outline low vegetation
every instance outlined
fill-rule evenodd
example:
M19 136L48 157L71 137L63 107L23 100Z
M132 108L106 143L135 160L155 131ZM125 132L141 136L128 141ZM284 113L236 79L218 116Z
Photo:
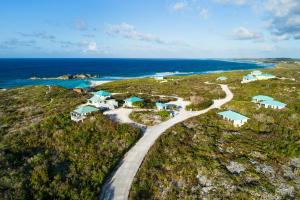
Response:
M295 64L280 64L276 69L265 69L264 71L275 74L280 77L290 78L285 80L279 79L255 82L242 85L237 77L249 72L233 72L221 74L229 77L228 84L235 95L233 101L225 105L223 109L231 109L249 117L250 121L240 128L234 128L230 122L224 120L216 114L220 110L213 110L208 113L183 122L168 130L154 145L145 159L134 181L130 194L130 199L266 199L300 199L300 116L299 112L300 92L300 67ZM251 97L258 94L270 96L288 104L287 108L279 110L259 108L251 101Z
M204 82L211 79L211 75L194 75L196 76L173 77L166 78L167 82L162 83L151 78L135 79L126 80L111 82L98 86L97 89L107 90L112 92L121 93L127 97L132 96L138 96L144 99L143 95L147 94L145 99L146 104L145 108L153 108L155 102L161 98L157 95L178 96L184 98L184 99L193 102L189 109L196 110L200 110L207 107L212 103L212 99L216 99L224 97L225 94L218 85L209 84L205 84ZM152 95L156 96L156 98L152 97L150 101L148 97Z
M52 87L50 91L45 87L25 87L11 90L0 93L1 109L0 122L0 193L1 199L98 199L100 188L104 180L127 150L137 141L140 136L140 130L134 128L128 125L114 123L99 112L89 117L82 123L75 123L70 120L69 113L76 105L85 101L86 97L76 94L69 90L56 87Z
M131 113L129 117L134 121L138 123L143 124L149 126L157 125L158 124L169 119L170 119L170 113L167 111L161 110L163 111L136 111Z

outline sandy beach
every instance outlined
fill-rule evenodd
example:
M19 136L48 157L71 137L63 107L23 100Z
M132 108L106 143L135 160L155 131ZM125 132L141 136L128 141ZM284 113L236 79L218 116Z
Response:
M90 81L90 85L93 87L95 87L101 85L105 83L111 82L113 81Z

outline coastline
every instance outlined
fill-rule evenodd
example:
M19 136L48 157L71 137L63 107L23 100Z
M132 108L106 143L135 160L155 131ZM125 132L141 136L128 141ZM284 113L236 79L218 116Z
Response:
M186 76L206 74L214 74L230 72L239 71L243 71L259 69L265 69L272 68L276 67L277 63L269 64L271 63L265 64L256 60L251 62L254 66L251 68L247 67L246 65L244 69L235 69L235 66L229 67L222 69L219 68L215 69L203 71L184 71L179 69L174 71L171 69L177 69L172 67L168 70L163 72L158 70L155 72L149 72L148 74L136 76L125 75L115 76L92 77L82 78L62 79L58 78L54 78L23 79L16 79L1 81L0 87L5 89L22 87L23 86L46 85L54 85L66 88L73 88L83 83L89 84L92 88L93 87L109 82L120 80L132 79L145 78L164 77L181 76ZM241 64L242 63L249 64L249 61L245 63L245 60L236 60L233 62ZM223 59L223 61L231 61L231 62L234 60L227 60ZM222 59L220 59L216 61L222 61ZM57 77L63 77L63 75ZM73 72L76 73L76 71Z

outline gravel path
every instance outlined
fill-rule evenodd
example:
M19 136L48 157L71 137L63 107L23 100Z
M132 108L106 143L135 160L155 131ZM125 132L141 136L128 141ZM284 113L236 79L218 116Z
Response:
M226 94L226 96L224 99L214 100L214 103L209 108L199 111L194 112L192 111L187 111L183 109L179 112L179 114L169 120L155 126L147 128L142 138L126 153L124 157L116 168L111 177L111 178L106 181L102 188L100 196L100 200L124 200L128 199L129 192L134 178L144 158L151 147L159 137L163 133L169 128L176 124L186 120L192 117L203 114L214 108L219 108L226 103L230 101L234 97L227 85L220 85L222 89Z

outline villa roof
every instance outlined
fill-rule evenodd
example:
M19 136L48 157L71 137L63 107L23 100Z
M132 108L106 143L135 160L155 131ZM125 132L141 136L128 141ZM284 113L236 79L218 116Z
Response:
M279 107L285 107L287 104L274 100L269 100L261 102L261 104L274 106Z
M276 77L274 75L265 73L266 74L261 74L258 76L269 77Z
M94 94L104 97L112 96L111 95L111 93L106 91L101 90L94 93Z
M137 102L144 101L144 100L138 97L134 96L129 98L128 98L123 101L132 103Z
M82 106L80 106L76 109L73 111L80 114L85 114L98 111L98 109L94 107L86 105Z
M263 73L259 70L255 70L251 72L251 74L256 75L262 74Z
M253 96L252 99L258 101L264 101L273 100L273 98L268 96L262 95L256 95L258 96Z
M219 77L218 76L217 80L227 80L227 77L223 76Z
M90 101L95 102L101 101L104 100L100 97L102 96L97 95L95 95L89 99Z
M242 78L249 80L256 80L256 77L250 74L247 75Z
M83 89L90 88L90 85L86 83L82 83L77 86L75 88Z
M231 120L236 121L244 120L248 120L249 118L240 114L229 110L230 111L226 111L218 113L220 115Z

